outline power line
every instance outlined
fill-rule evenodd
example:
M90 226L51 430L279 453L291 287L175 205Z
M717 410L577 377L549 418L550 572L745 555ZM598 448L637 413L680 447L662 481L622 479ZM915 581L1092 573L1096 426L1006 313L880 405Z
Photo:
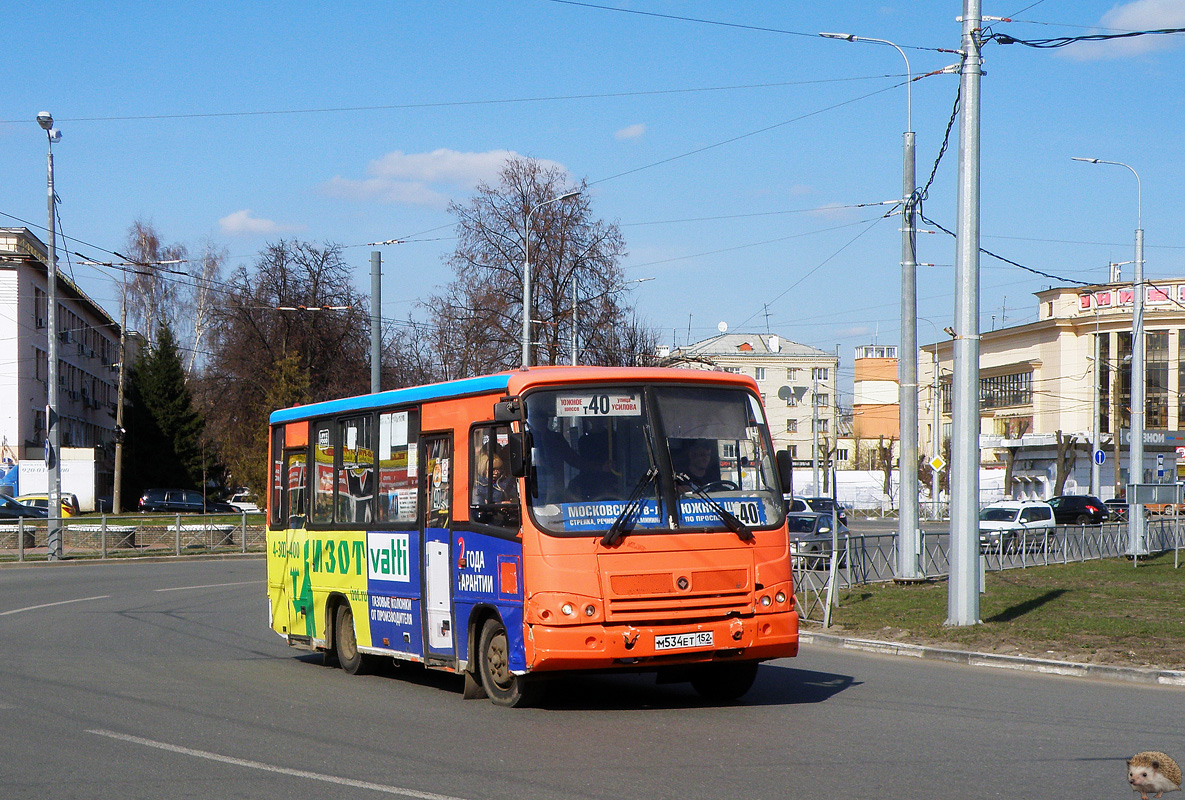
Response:
M361 106L214 112L188 112L184 113L66 118L59 121L72 123L89 122L152 121L186 119L202 119L310 114L351 113L367 111L400 110L521 104L547 102L655 96L764 89L872 80L888 77L902 77L895 74L878 75L716 86L633 91L476 100L449 101ZM0 120L0 124L26 124L27 120Z

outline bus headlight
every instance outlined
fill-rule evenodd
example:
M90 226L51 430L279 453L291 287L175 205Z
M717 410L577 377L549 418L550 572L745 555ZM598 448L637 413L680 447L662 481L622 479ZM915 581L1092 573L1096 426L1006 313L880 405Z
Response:
M584 612L587 617L593 617L596 613L596 606L591 603L585 606Z
M762 607L768 608L771 604L771 598L767 595L763 595L760 599L760 603Z
M775 601L779 604L783 604L786 600L786 596L785 592L779 591L775 596Z
M561 607L561 612L566 616L574 616L574 606L570 603L564 603Z

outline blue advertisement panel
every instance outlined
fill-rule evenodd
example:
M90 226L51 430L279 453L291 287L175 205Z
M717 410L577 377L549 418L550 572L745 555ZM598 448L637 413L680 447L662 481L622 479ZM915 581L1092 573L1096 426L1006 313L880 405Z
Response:
M479 604L496 607L506 627L509 650L509 666L512 671L524 671L526 667L523 634L523 616L522 547L520 542L471 531L455 531L454 535L453 594L458 654L464 657L469 650L468 633L468 622L475 606Z
M740 498L714 498L716 503L746 525L762 525L766 523L765 504L760 498L750 497ZM707 501L691 498L680 498L680 517L684 525L720 525L720 519Z
M596 501L561 504L564 531L590 531L605 530L618 518L627 505L626 501ZM715 502L746 525L763 525L767 522L764 502L758 497L741 497L737 498L714 498ZM707 501L696 498L679 498L681 524L686 525L718 526L721 520ZM631 521L631 526L637 528L653 528L662 524L657 501L650 499L641 502L639 510Z
M418 655L423 655L422 611L420 595L422 562L418 533L414 531L367 532L367 578L370 632L372 645Z

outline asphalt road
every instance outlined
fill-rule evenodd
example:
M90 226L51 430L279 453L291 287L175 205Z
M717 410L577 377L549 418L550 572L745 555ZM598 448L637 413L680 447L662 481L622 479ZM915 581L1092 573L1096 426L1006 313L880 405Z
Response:
M657 686L646 676L583 676L558 683L544 708L513 710L461 699L459 679L406 667L359 678L322 665L318 658L289 649L267 628L262 559L98 564L0 570L0 796L7 798L188 798L401 797L473 800L854 797L1063 798L1128 797L1123 759L1142 749L1160 749L1185 760L1185 691L991 670L809 647L799 657L763 665L753 691L738 705L707 706L685 685Z

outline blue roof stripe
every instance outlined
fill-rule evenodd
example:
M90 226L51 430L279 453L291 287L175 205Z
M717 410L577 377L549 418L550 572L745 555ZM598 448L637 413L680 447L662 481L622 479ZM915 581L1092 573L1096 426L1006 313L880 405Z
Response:
M412 387L322 402L275 411L269 416L270 423L275 424L305 419L316 416L325 416L439 399L494 392L507 390L510 376L507 372L499 375L484 376L431 385Z

